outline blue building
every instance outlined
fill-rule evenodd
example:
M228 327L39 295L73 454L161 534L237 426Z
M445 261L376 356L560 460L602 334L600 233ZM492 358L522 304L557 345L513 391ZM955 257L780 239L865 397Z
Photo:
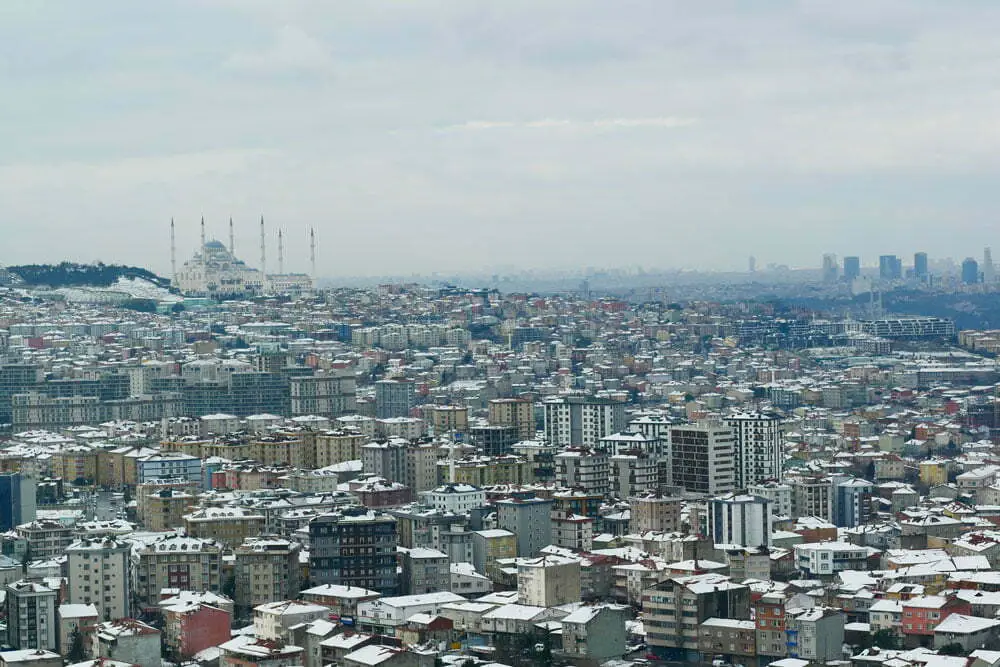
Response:
M8 474L0 474L0 531L4 532L12 530L18 525L32 521L36 518L35 485L33 479L24 477L19 473L12 473Z

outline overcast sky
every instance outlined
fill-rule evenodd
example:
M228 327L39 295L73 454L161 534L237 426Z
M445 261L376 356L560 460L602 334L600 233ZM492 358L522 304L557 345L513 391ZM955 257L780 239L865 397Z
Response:
M724 269L771 262L819 266L821 253L861 254L866 265L879 253L978 256L1000 229L1000 2L965 1L573 0L64 0L1 0L0 25L0 264L68 260L138 263L169 274L169 219L177 220L179 263L195 251L201 214L211 235L226 239L230 214L236 222L237 253L255 266L259 261L257 218L263 213L269 228L268 268L276 268L276 229L284 228L288 270L308 270L308 227L315 226L321 275L624 266Z

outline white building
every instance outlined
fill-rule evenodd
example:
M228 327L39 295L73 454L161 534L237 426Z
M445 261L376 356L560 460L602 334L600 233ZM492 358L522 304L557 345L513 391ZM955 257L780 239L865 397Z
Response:
M707 421L696 424L684 424L670 427L670 484L682 487L688 492L718 495L735 491L735 439L732 429L723 423Z
M747 494L769 499L772 504L773 515L777 517L791 517L793 508L792 502L793 490L790 485L780 482L765 482L757 484L746 486Z
M544 431L547 442L561 446L596 447L601 439L617 432L625 425L625 404L605 399L580 396L570 396L548 399L543 403L544 415Z
M8 584L5 589L5 608L7 619L7 644L16 649L32 649L55 650L57 646L57 626L55 618L57 591L44 584L41 579L25 579Z
M358 613L356 621L362 631L395 636L398 628L404 625L413 616L417 614L439 615L442 607L446 604L465 601L463 597L449 591L443 591L427 594L391 597L366 601L358 604Z
M137 484L142 484L159 479L181 479L201 485L202 461L198 457L176 452L166 452L142 458L136 461Z
M611 472L611 494L618 498L625 499L641 495L656 490L658 483L657 461L654 457L640 453L624 453L611 456L610 460Z
M484 506L486 502L485 491L473 485L455 483L457 484L447 484L422 493L426 505L440 510L457 514L466 514L473 509Z
M710 530L714 543L720 545L735 545L747 548L770 547L773 527L773 518L770 499L746 494L729 494L711 500L709 514Z
M736 488L744 488L750 485L770 480L780 481L782 474L782 463L783 427L779 416L772 413L741 413L725 417L725 422L733 431L735 439L736 477Z
M214 240L204 243L201 249L179 269L172 284L187 296L218 297L242 297L263 294L267 289L265 275L235 257L220 241Z
M581 489L587 493L600 494L607 494L610 488L610 467L608 458L605 453L587 448L571 447L555 456L556 470L556 478L559 484L568 488Z
M288 641L288 628L301 623L307 623L317 619L328 618L330 611L328 607L313 603L286 600L273 602L260 605L254 608L254 633L258 639L277 641Z
M551 607L579 601L581 594L581 573L579 560L553 555L545 555L537 558L522 558L517 560L518 580L518 599L520 603L528 606Z
M841 571L848 570L869 570L869 557L880 552L875 549L843 542L822 542L793 545L796 568L805 575L812 576L832 576Z
M131 588L130 584L131 546L112 537L95 540L81 540L72 544L67 548L69 577L69 602L73 604L93 604L98 610L101 619L113 620L130 617Z

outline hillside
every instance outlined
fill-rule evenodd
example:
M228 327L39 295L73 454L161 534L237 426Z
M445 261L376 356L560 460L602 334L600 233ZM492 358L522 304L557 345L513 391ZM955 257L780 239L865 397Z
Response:
M32 264L6 267L9 272L20 277L24 284L31 286L48 286L53 288L68 287L109 287L119 282L121 278L131 279L140 278L162 288L169 288L170 281L142 268L122 265L88 264L80 264L68 262L64 262L55 265L47 264Z

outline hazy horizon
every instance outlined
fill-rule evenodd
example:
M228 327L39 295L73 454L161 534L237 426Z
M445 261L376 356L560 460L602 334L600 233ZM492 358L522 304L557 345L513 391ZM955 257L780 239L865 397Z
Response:
M417 0L409 3L282 0L180 0L170 3L96 2L7 2L0 6L0 79L5 89L0 166L0 265L67 260L135 264L170 275L169 220L176 220L178 265L194 254L203 215L209 237L228 243L228 219L235 219L237 255L259 266L258 217L266 219L268 270L277 270L277 229L284 230L286 271L308 272L308 229L316 228L320 277L633 267L743 271L751 254L759 266L819 267L822 254L859 255L869 267L879 254L897 254L909 263L915 250L959 261L993 244L1000 156L1000 45L992 36L1000 5L972 2L714 1L694 3L654 0L470 3L466 0Z

